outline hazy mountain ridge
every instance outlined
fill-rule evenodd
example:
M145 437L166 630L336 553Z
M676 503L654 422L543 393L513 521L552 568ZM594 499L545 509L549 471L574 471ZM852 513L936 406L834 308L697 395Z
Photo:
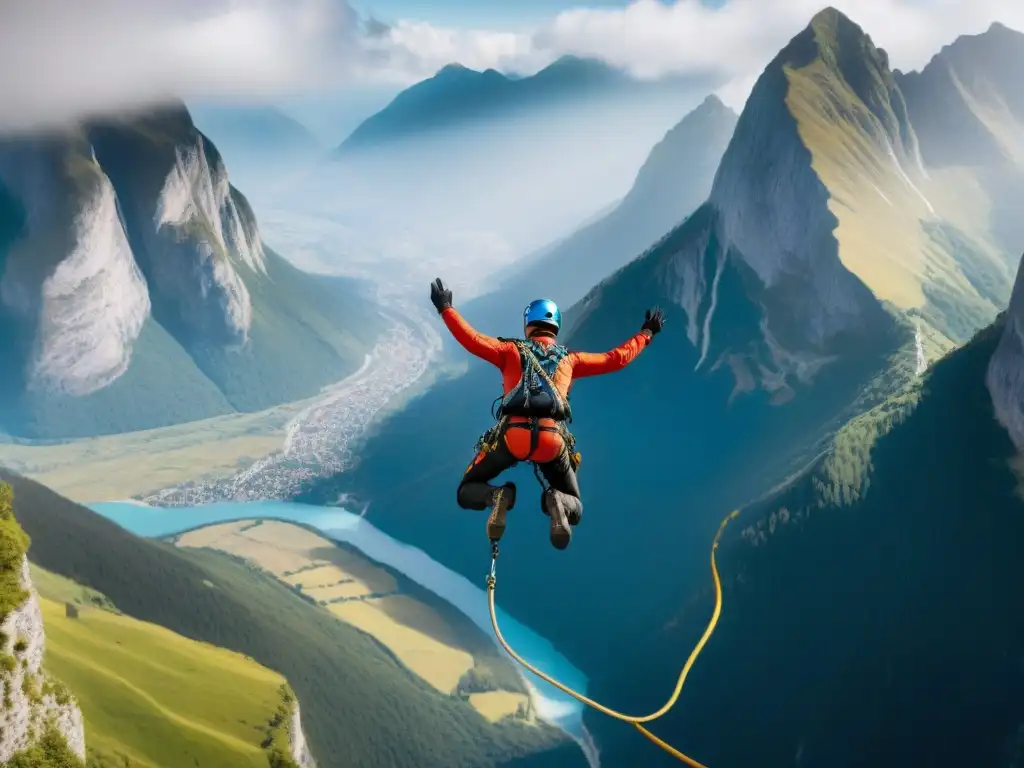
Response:
M216 145L230 169L233 185L245 189L250 196L258 199L264 193L269 194L302 174L323 158L327 150L308 128L290 115L275 106L259 104L213 104L204 102L188 105L197 128Z
M275 106L254 104L203 104L189 106L189 110L198 129L216 143L222 152L228 155L238 152L240 160L249 157L255 160L260 153L268 160L310 158L322 150L321 144L307 127L285 112Z
M709 96L670 130L650 151L627 194L611 210L560 241L525 259L515 263L492 279L493 291L473 301L464 308L469 317L488 323L497 320L499 314L514 311L541 293L567 307L581 299L587 286L592 285L650 247L706 200L716 171L736 125L737 115L714 96Z
M89 124L63 136L6 141L0 149L0 221L0 343L14 362L0 374L0 388L6 400L0 426L20 435L42 437L77 436L154 427L240 410L254 410L309 395L359 366L378 329L352 321L345 308L357 308L364 319L377 315L368 301L331 280L301 273L263 245L250 205L230 183L222 157L210 141L198 131L182 105L128 119ZM294 357L286 375L282 355Z
M437 274L432 265L442 260L459 265L459 276L449 278L466 295L483 293L484 281L495 271L509 266L518 255L540 250L564 236L586 218L624 197L652 146L696 104L697 84L678 80L638 81L597 62L568 58L533 76L513 80L495 71L480 73L457 66L447 67L432 78L410 87L358 127L334 157L275 193L273 206L300 217L316 211L332 222L347 251L357 254L360 270L393 269L396 282L404 291Z
M339 157L354 151L502 114L508 116L528 108L542 106L546 103L610 94L616 90L631 88L642 91L646 86L598 60L565 56L533 75L520 78L509 77L493 69L480 72L457 64L449 64L434 75L402 91L385 108L363 121L337 149Z
M967 231L984 228L1005 253L1011 275L1015 272L1017 255L1024 228L1018 214L1020 197L1024 195L1024 102L1015 75L1024 65L1024 34L995 23L983 34L962 36L942 49L920 73L896 74L921 138L922 153L932 175L949 185L970 191L970 205L946 206L943 213Z

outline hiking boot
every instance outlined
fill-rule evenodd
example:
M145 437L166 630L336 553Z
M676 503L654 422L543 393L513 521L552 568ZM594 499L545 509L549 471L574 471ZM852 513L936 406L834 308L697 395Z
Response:
M542 510L551 518L550 531L550 539L552 544L556 549L563 550L567 548L571 539L571 528L562 499L563 494L553 489L547 489L542 496Z
M582 517L582 502L578 499L568 494L561 494L560 498L569 524L574 527L580 524ZM555 490L549 488L542 492L541 501L541 508L544 514L550 517L546 500L549 493L555 493Z
M487 522L487 534L489 539L494 542L500 540L506 528L506 512L514 507L516 495L516 486L512 483L507 483L495 489L492 496L491 507L491 512Z

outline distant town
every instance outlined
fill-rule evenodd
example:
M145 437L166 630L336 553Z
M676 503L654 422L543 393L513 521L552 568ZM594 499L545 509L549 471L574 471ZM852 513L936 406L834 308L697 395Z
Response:
M425 372L430 361L440 348L440 337L435 327L415 310L408 309L367 357L367 361L359 371L325 390L315 403L295 417L287 426L287 434L281 451L254 462L232 476L198 481L162 490L138 499L153 506L184 507L223 501L249 501L291 498L306 482L336 474L352 467L356 461L355 449L359 439L376 414L396 395L416 382Z

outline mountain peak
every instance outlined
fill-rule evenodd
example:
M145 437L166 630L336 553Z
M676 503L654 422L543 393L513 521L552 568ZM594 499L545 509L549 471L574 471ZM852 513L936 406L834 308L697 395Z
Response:
M467 80L481 76L481 72L469 68L457 62L453 62L446 65L437 71L433 77L423 82L438 81L462 81Z
M839 51L857 48L866 48L865 53L870 53L876 50L869 36L860 25L835 8L828 7L815 15L808 26L814 36L823 58L839 58ZM887 65L887 55L882 53Z
M835 7L828 6L816 13L812 18L811 25L816 26L821 26L834 27L844 22L851 23L849 18Z
M716 177L710 201L720 210L723 233L769 291L786 284L789 275L807 275L807 303L798 317L790 315L781 299L772 316L777 341L786 349L816 346L876 315L877 308L864 297L863 285L884 300L903 306L921 304L920 286L911 279L891 280L889 266L918 257L912 248L892 256L880 235L877 220L890 218L916 236L917 217L927 215L927 204L904 178L917 178L920 165L917 141L886 56L857 24L833 8L826 8L798 33L766 68L752 90ZM870 211L828 207L829 200L854 198L883 201ZM911 213L904 219L896 215L903 204ZM877 191L863 180L881 178ZM827 243L831 252L826 260L823 247L812 243ZM786 178L786 194L780 192L779 178ZM771 232L776 241L769 244L764 233ZM846 279L852 273L861 284Z
M587 80L608 80L622 75L621 71L596 58L585 58L573 55L564 55L535 74L532 79L540 81L555 79L577 82Z
M715 94L709 94L691 114L706 113L713 113L726 112L735 115L734 111L722 102L720 98Z

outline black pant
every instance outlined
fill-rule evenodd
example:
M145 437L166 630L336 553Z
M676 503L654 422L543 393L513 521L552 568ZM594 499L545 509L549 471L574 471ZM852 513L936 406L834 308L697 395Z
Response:
M495 487L489 482L508 469L519 463L501 436L494 451L484 453L466 471L457 491L458 505L464 509L483 510L490 506ZM571 466L568 449L564 448L554 460L537 465L549 486L563 495L563 501L572 519L578 521L582 512L582 504L576 472Z

